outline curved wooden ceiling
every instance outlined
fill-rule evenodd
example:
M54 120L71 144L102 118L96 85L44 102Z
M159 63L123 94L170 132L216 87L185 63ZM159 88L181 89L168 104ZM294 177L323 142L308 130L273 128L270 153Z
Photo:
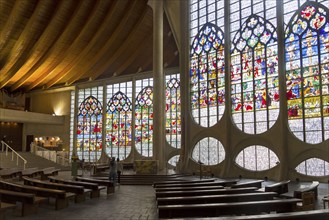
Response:
M152 47L153 25L152 10L145 0L5 0L0 0L0 89L4 88L11 92L20 91L24 92L41 88L46 89L91 80L102 79L122 75L132 74L142 71L152 71ZM167 67L179 67L178 50L166 16L164 16L164 62Z

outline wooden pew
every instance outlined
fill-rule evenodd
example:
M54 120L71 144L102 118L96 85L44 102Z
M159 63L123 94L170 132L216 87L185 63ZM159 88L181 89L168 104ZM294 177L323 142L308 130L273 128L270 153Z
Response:
M29 177L34 178L40 176L41 176L42 170L41 170L37 167L33 167L35 168L28 168L22 171L22 176L25 177Z
M40 171L42 171L41 174L41 180L47 180L49 176L53 176L58 175L58 172L62 169L57 169L54 167L47 167L49 168L45 168Z
M65 179L61 179L56 177L49 176L48 178L49 178L51 182L60 183L68 184L73 185L83 186L85 188L90 189L92 190L90 196L92 198L100 197L100 190L105 189L107 188L105 186L101 186L95 183L91 183L87 182L77 181Z
M91 178L77 177L75 177L75 180L78 181L93 183L95 183L99 185L107 187L107 194L114 193L115 191L115 187L114 183L108 180L103 180Z
M193 182L181 183L165 184L156 186L155 189L163 188L178 187L189 187L206 186L223 186L225 187L230 186L238 181L234 180L231 180L229 181L220 181L202 182Z
M171 205L162 205L158 207L159 218L187 217L214 217L224 215L231 215L254 214L260 214L264 212L270 213L271 211L282 212L292 212L295 208L297 202L301 202L301 199L291 198L293 199L279 199L275 200L255 201L224 203L195 204Z
M329 209L322 209L318 210L306 211L293 212L279 213L263 214L255 215L241 216L219 217L207 217L201 219L203 220L229 220L227 219L234 220L247 220L245 219L252 220L328 220L329 218ZM200 220L200 218L188 218L188 220ZM181 218L177 219L171 218L171 220L182 220Z
M213 195L232 194L247 193L256 192L254 191L258 189L255 187L248 187L244 188L228 189L223 189L205 190L201 190L181 191L170 191L156 192L156 198L169 197L189 196L208 195Z
M181 185L188 184L205 183L213 182L217 179L205 179L201 180L187 180L173 181L167 182L169 181L164 181L154 182L153 185L154 188L172 187L176 187Z
M263 180L254 180L250 181L244 182L234 184L230 187L232 188L236 188L249 187L253 187L262 188L262 183L265 181Z
M288 189L288 185L290 182L290 180L287 180L283 181L276 183L265 186L265 192L275 192L279 194L283 194L288 192L289 191Z
M315 199L317 198L318 194L318 190L319 182L317 181L313 181L311 185L305 186L300 186L298 189L294 190L294 197L297 198L302 198L302 193L307 192L313 192L314 194Z
M8 182L1 180L0 181L0 187L1 189L5 189L17 192L31 193L41 197L54 198L55 200L55 209L57 210L62 209L68 207L70 197L71 198L75 198L76 195L74 193L66 192L63 190L58 190L39 187L30 186Z
M24 183L26 185L34 186L39 187L52 189L63 190L67 192L70 192L75 194L75 202L78 203L85 201L86 194L91 193L91 191L90 189L86 189L82 186L72 185L66 184L56 183L45 181L35 179L26 177L23 177Z
M17 201L18 202L22 203L22 207L21 216L25 216L25 215L37 213L37 209L39 204L43 202L47 202L49 198L36 196L33 194L29 193L17 192L8 190L0 189L0 193L1 201L9 203L14 203L15 205Z
M107 170L109 170L109 164L95 164L97 165L93 165L94 173L95 174L106 171Z
M160 188L155 188L156 193L157 192L166 191L183 191L198 190L202 190L219 189L223 189L224 187L220 185L216 185L212 186L194 186L180 187L176 187Z
M16 207L16 205L14 204L2 202L0 202L0 220L5 220L5 214L6 214L5 212L10 209L15 209Z
M22 175L22 170L17 168L10 168L8 169L4 169L0 170L0 177L3 179L12 179L16 178L20 180Z
M252 201L269 200L275 199L274 198L278 194L274 192L268 192L264 193L260 192L256 192L254 193L233 194L213 195L189 196L183 197L168 197L158 198L157 201L157 205L166 205L187 204L206 204L210 203L235 202Z

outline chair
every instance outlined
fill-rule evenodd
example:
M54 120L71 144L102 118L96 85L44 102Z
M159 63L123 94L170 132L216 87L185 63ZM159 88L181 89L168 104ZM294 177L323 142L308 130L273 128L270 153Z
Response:
M301 203L297 203L296 207L296 211L301 211L314 210L315 208L315 197L314 192L303 192L302 195L302 201Z

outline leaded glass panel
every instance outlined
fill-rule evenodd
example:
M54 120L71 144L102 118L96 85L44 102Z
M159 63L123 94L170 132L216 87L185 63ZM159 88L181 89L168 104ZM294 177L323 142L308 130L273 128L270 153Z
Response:
M190 88L191 108L193 117L196 123L204 127L210 127L217 123L221 118L224 112L225 106L225 92L224 51L224 34L222 30L224 26L224 1L220 1L200 1L196 4L191 4L191 12L194 16L194 13L198 12L199 19L197 25L191 18L191 29L190 36L192 40L190 66ZM196 33L194 28L198 26L198 32Z
M118 158L122 160L126 159L129 155L131 151L132 143L132 99L132 81L127 81L129 82L125 82L107 86L107 95L108 99L107 103L106 122L106 152L110 157L114 157Z
M231 34L232 38L231 58L231 89L232 111L233 120L237 127L246 133L253 134L258 134L267 131L274 123L277 119L279 112L279 94L278 71L277 42L276 26L266 19L266 11L271 9L272 17L274 17L276 3L266 4L262 0L257 4L254 0L252 5L250 1L237 2L235 6L231 5L231 9L242 8L241 14L232 13L230 17L231 19L231 26L239 25L238 31Z
M290 128L297 138L307 143L315 144L320 143L327 139L325 134L327 130L325 122L328 115L327 104L329 99L328 88L328 74L329 36L329 25L328 8L320 4L309 1L299 7L299 8L292 16L286 28L286 37L285 41L286 79L287 89L286 93L288 113L288 119ZM294 4L299 6L295 1L288 4Z
M179 74L175 74L171 75L167 75L166 78L166 139L169 144L173 147L179 149L181 146L181 110L180 87L180 83Z
M136 81L136 89L135 112L135 146L137 150L142 156L151 157L153 156L153 79L145 79Z
M206 137L208 138L204 138L201 140L194 146L192 154L192 159L199 162L199 161L206 165L215 165L221 163L225 158L225 150L222 144L216 139L212 137Z
M296 167L296 171L299 173L306 175L313 176L328 176L329 174L329 164L327 161L317 158L309 158L301 163Z
M79 90L78 95L78 99L79 107L78 105L77 124L77 153L80 159L83 159L87 162L96 162L100 158L102 149L102 116L103 108L101 103L103 96L103 87L92 87L94 88L83 89Z
M235 161L239 166L252 171L259 171L268 170L276 166L279 162L279 160L276 154L268 148L263 146L255 145L244 148L239 154L238 154Z

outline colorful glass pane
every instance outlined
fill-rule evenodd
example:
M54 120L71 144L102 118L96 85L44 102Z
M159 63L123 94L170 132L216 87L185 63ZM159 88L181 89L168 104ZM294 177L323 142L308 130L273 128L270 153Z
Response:
M100 158L102 147L102 104L92 94L86 98L80 103L78 108L77 133L77 150L80 157L86 161L95 162ZM82 90L80 95L84 95L85 91ZM90 93L94 93L93 89Z
M132 130L131 126L132 120L132 104L130 100L127 95L120 91L118 91L111 97L107 104L106 129L106 134L107 152L110 157L116 157L121 159L119 160L124 160L128 156L131 151L131 135Z
M153 149L152 151L153 145L153 87L147 86L140 91L136 98L135 109L135 145L139 153L143 156L151 157L153 154Z
M190 76L191 98L192 115L193 115L195 121L202 126L207 127L214 125L222 117L225 107L225 92L224 51L224 35L221 29L215 25L207 22L199 31L192 44L190 66L191 64Z
M181 146L181 106L180 91L180 87L179 74L174 74L176 75L170 75L166 76L167 83L166 84L166 139L171 146L175 148L180 148Z
M320 143L329 138L327 134L328 128L329 107L328 80L329 35L328 8L313 2L306 2L292 17L286 29L286 37L285 41L286 79L287 90L286 93L288 112L288 121L290 129L295 135L299 139L308 143L315 144Z
M255 145L246 148L241 151L237 156L235 161L239 166L252 171L262 171L270 169L276 166L279 162L279 160L276 154L268 148L263 146Z
M236 33L232 41L231 66L231 90L232 110L233 120L237 127L246 133L257 134L265 132L273 125L279 114L279 94L278 71L277 42L277 36L276 29L273 24L259 16L254 14L248 17L246 21Z

